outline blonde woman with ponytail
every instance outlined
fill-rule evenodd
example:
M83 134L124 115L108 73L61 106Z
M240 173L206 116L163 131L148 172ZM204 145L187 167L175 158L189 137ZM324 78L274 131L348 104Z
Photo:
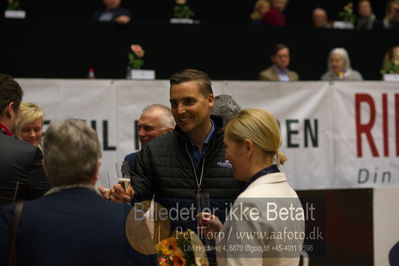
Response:
M281 133L276 120L268 111L258 108L244 109L226 125L224 140L226 148L225 157L231 163L234 175L236 179L246 182L246 186L235 201L223 225L217 217L209 213L202 213L197 216L199 223L207 237L215 239L218 265L299 265L299 250L284 250L284 246L297 247L303 244L304 232L304 222L303 209L296 193L288 183L284 173L279 171L279 165L284 163L287 159L279 149L281 145ZM300 215L286 217L285 213L281 218L278 210L284 208ZM296 235L296 237L289 239L271 239L273 234L277 236L285 234ZM272 248L277 246L283 249Z

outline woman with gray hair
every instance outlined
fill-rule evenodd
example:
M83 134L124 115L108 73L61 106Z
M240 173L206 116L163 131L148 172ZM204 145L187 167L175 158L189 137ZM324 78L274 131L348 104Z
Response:
M214 104L211 110L211 115L214 115L222 117L223 121L223 125L226 125L233 117L239 113L241 109L240 107L233 98L232 96L224 94L216 96L215 96L214 100Z
M329 55L327 64L328 70L321 78L321 80L363 80L362 75L357 71L352 69L351 66L349 56L347 51L343 48L334 48Z
M2 210L0 217L0 265L10 265L17 260L19 265L39 265L44 266L61 265L156 265L156 257L143 255L129 247L125 231L125 225L130 206L106 201L99 194L94 187L98 178L98 174L101 161L101 148L96 133L83 120L66 120L52 123L46 132L44 143L44 169L49 179L54 186L40 199L5 206ZM14 236L17 240L17 245L10 243ZM18 224L13 224L13 220L19 220Z

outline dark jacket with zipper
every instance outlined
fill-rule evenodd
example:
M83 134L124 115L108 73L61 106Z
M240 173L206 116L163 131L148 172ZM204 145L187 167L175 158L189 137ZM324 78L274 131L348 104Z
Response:
M41 197L50 187L50 183L47 178L43 170L41 162L43 157L40 149L30 144L15 138L5 135L0 130L0 209L5 205L12 203L14 196L16 201L21 200L30 200Z
M165 135L158 137L147 144L140 152L131 171L132 176L131 179L135 192L134 201L151 200L154 194L156 201L169 210L174 207L181 211L185 207L190 209L195 208L194 213L197 214L196 203L196 195L199 189L203 192L209 193L210 203L210 207L223 222L226 212L226 207L230 207L230 203L237 197L243 184L234 178L231 166L224 158L225 150L223 142L222 119L218 117L211 116L215 126L215 131L210 141L205 155L197 169L194 168L192 156L192 150L190 140L177 125L174 131ZM172 219L173 226L181 226L183 229L195 227L195 223L190 214L190 218L186 222L181 219Z

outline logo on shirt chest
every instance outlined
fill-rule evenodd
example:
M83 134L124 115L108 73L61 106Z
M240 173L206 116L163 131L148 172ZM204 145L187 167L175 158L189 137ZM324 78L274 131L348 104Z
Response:
M232 164L227 160L223 161L225 162L217 162L217 166L221 167L222 168L232 168Z

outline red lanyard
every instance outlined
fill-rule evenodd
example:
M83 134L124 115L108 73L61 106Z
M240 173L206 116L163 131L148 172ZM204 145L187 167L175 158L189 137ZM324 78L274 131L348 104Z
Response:
M11 132L9 130L4 124L0 123L0 132L9 136L12 136Z

